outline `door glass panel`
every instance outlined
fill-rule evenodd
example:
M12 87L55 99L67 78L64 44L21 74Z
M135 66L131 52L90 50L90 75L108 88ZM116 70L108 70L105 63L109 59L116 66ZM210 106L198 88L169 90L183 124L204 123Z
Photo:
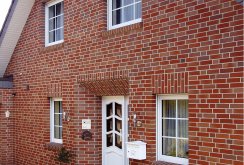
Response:
M112 116L113 114L113 112L112 103L111 103L107 105L107 116L106 117Z
M111 119L107 119L107 132L114 130L113 129L113 118L109 118Z
M122 117L122 108L121 104L119 104L115 103L115 112L116 116L120 117L121 119Z
M111 133L107 135L107 147L113 146L113 134Z
M121 133L122 127L122 121L118 119L115 118L115 130L120 133Z
M122 139L120 135L115 134L115 146L116 146L121 149L122 149Z

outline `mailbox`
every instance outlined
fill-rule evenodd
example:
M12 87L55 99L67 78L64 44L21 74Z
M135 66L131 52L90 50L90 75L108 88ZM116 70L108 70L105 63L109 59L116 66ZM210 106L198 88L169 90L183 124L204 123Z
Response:
M131 142L127 142L127 157L133 159L139 160L143 160L146 159L146 143L141 141L133 141Z

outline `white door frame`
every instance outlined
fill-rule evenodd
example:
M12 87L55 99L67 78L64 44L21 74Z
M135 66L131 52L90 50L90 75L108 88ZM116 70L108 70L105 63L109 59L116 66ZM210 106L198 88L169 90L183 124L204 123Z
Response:
M106 165L106 159L105 161L106 153L106 133L105 135L106 129L106 113L105 111L106 107L106 103L111 102L116 102L116 101L121 103L122 100L122 107L124 108L123 115L122 124L123 122L123 128L122 126L123 133L122 137L123 143L122 142L123 158L124 162L123 165L127 165L129 164L129 160L127 157L126 147L126 143L128 140L128 113L129 97L127 96L103 96L102 99L102 165Z

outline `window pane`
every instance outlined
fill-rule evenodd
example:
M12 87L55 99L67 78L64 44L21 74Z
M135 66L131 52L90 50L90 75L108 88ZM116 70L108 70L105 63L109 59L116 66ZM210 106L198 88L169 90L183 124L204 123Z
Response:
M116 10L111 13L113 13L112 16L113 17L112 20L112 25L116 25L122 23L122 16L121 11L123 10L120 9L118 10Z
M163 109L163 117L171 118L175 118L176 116L176 101L174 100L164 100L163 103L163 107L162 105Z
M178 118L188 118L188 100L178 100Z
M134 3L134 0L124 0L124 5L122 6L124 6Z
M62 115L58 114L54 114L54 124L57 126L61 126L62 124Z
M163 128L162 132L163 130L163 136L177 137L176 136L176 120L172 119L163 119L163 125L162 130Z
M141 3L137 3L135 6L135 19L141 18L142 9L141 8Z
M63 38L63 28L56 30L56 41L62 40Z
M61 109L60 105L60 101L54 101L54 113L61 113L60 110Z
M109 147L113 145L113 134L111 133L112 134L108 134L107 137L107 147Z
M174 156L175 158L176 154L176 141L175 139L167 138L163 138L162 141L163 142L162 147L162 155Z
M55 30L55 19L50 19L49 22L49 31L53 30L54 28Z
M56 19L57 24L56 22L56 28L59 28L63 26L63 14L62 16L58 16Z
M188 120L178 120L178 137L188 138Z
M113 131L113 118L109 119L107 121L107 132L111 131L112 129Z
M116 9L122 7L122 0L113 0L112 3L112 9Z
M55 40L55 31L51 31L53 32L49 32L49 43L56 41Z
M115 146L116 146L121 149L122 149L122 139L120 135L115 134Z
M188 140L179 139L178 141L177 156L183 158L188 158Z
M124 13L123 11L123 18L124 16L123 22L127 22L133 20L134 18L133 19L134 15L133 17L134 13L134 6L133 5L123 8Z
M62 3L64 2L59 2L61 3L56 4L56 16L57 16L63 13L62 9L63 10L62 8Z
M54 126L54 138L57 139L62 139L62 127L58 127Z
M50 8L49 6L49 18L51 18L55 16L55 6L51 6Z

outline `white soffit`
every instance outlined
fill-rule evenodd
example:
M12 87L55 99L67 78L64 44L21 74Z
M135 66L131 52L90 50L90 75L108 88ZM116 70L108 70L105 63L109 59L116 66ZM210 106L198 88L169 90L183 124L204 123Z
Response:
M3 31L1 35L0 41L0 77L3 77L4 74L12 55L16 46L25 24L27 20L35 0L15 0L14 4L12 5L9 13L6 19L7 19L4 26L3 24Z

